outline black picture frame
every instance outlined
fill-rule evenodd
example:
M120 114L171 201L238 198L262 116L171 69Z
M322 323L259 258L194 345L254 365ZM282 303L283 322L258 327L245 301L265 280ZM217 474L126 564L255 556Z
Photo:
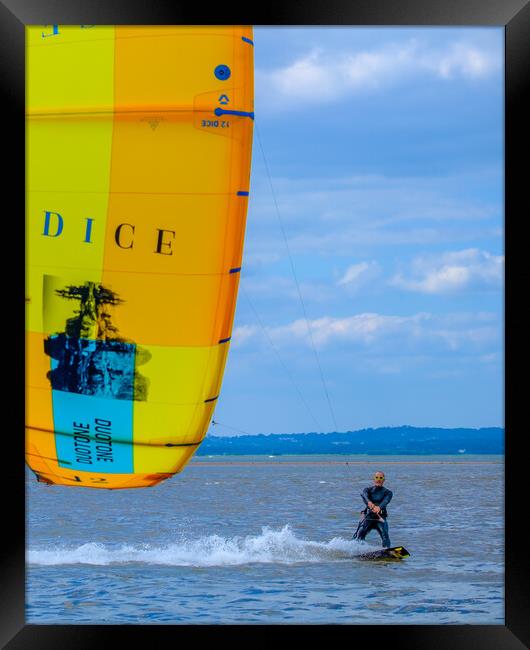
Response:
M19 243L18 253L12 257L4 276L9 282L8 291L14 294L8 305L21 305L20 295L24 289L24 230L23 223L25 187L24 118L25 76L24 53L24 28L31 24L236 24L270 25L505 26L505 149L506 291L506 305L515 304L513 282L528 276L524 253L516 254L518 242L514 226L528 217L528 164L524 162L529 152L528 106L524 94L530 79L530 5L528 0L461 0L457 3L437 0L323 0L285 5L267 3L239 5L165 2L58 0L0 0L0 50L4 159L4 192L15 199L1 227L6 260L15 241ZM14 424L4 428L4 474L4 517L3 552L0 557L3 595L0 611L0 641L6 649L51 648L107 648L123 642L149 643L151 647L203 642L222 633L238 634L261 644L280 636L288 642L301 634L300 627L326 627L325 634L347 633L352 643L367 643L410 650L452 648L506 650L530 647L530 626L527 619L528 593L526 547L520 519L526 517L526 503L520 503L520 485L524 478L524 422L517 428L526 394L523 378L527 369L524 352L528 351L528 333L516 328L521 319L507 309L505 323L510 336L505 343L506 360L505 401L506 406L505 541L505 625L416 625L292 626L256 625L248 626L100 625L25 625L25 473L23 439L24 397L15 409L12 387L20 388L23 397L23 372L12 382L3 407L14 416ZM14 357L7 367L19 367L24 344L22 335L6 347ZM6 516L7 501L13 508L12 514Z

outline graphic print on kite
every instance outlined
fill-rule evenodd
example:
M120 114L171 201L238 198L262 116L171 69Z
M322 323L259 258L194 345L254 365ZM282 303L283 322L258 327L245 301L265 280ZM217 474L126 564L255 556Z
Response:
M64 318L64 331L56 331L44 340L44 351L51 359L51 368L47 374L53 390L118 400L147 401L149 380L138 371L136 367L150 361L151 353L120 335L118 328L113 322L113 308L124 302L115 292L99 283L87 281L83 284L65 285L63 279L51 276L44 276L44 318L48 325L56 324L58 318ZM55 288L59 282L64 288ZM73 310L73 315L65 318Z

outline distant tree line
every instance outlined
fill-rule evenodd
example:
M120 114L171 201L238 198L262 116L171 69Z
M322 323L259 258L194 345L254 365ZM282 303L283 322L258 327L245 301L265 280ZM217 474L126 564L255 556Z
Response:
M469 428L426 428L407 426L395 427L372 428L355 431L322 433L268 434L229 436L207 435L197 453L199 455L243 455L323 454L418 455L431 454L504 454L504 429L497 427L473 429Z

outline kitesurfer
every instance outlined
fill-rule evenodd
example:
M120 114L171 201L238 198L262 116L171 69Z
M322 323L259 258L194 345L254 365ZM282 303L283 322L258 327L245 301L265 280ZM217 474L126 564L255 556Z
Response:
M354 535L353 538L360 541L364 540L367 534L373 529L377 531L381 538L383 547L391 547L388 530L386 505L387 506L391 500L393 495L392 491L384 487L385 477L383 471L376 471L373 477L374 484L364 489L361 496L367 507L361 512L362 518Z

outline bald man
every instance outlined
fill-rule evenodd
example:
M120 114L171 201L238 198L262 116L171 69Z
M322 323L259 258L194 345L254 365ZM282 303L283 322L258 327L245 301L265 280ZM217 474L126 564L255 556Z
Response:
M387 515L386 507L392 499L393 493L388 489L384 487L385 477L383 471L376 471L373 476L374 484L364 489L361 496L367 507L361 512L364 516L359 523L357 530L352 539L362 541L371 530L375 529L381 537L383 547L390 547L391 545L388 532Z

